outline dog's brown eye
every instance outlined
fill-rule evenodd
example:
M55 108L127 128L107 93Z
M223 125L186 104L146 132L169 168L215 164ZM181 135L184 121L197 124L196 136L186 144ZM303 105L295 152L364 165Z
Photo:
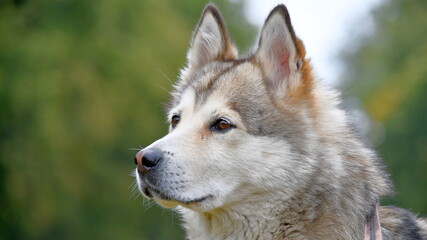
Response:
M217 120L216 121L211 127L211 129L215 131L224 132L231 129L235 127L229 120L224 118L221 118Z
M173 115L171 119L171 124L172 128L175 128L177 124L178 124L180 120L180 116L176 115Z

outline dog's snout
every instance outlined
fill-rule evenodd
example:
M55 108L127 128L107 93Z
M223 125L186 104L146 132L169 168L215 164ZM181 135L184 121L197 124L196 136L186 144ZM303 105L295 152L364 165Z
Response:
M145 172L155 167L163 158L163 152L158 149L148 149L146 150L142 150L137 153L135 157L135 162L138 166L138 171L141 172Z

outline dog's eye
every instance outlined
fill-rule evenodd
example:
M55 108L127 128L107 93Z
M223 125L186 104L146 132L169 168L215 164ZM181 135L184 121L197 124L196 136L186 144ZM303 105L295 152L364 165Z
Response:
M220 132L224 132L233 129L231 128L235 128L235 124L234 126L229 120L224 118L219 118L221 119L216 120L214 124L211 126L211 130Z
M178 124L180 120L180 116L178 115L173 115L171 119L171 124L172 128L175 128L177 124Z

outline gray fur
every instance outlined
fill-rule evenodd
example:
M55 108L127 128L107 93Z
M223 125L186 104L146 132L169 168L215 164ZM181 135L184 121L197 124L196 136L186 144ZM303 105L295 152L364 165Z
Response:
M166 207L171 207L182 214L188 239L363 239L365 221L380 198L392 192L391 183L375 153L361 142L350 129L345 112L337 106L340 102L337 93L313 78L309 61L304 59L305 51L302 44L293 31L286 8L282 4L274 9L267 20L264 28L263 41L274 44L284 42L284 54L265 62L267 46L261 47L247 58L238 60L228 36L221 36L217 45L230 47L218 48L221 52L203 52L212 55L201 58L211 60L198 67L191 66L191 55L199 56L192 45L188 68L184 69L173 93L168 116L179 115L181 120L168 134L139 152L140 159L147 149L160 149L164 156L154 169L136 171L138 185L142 193ZM418 219L411 213L397 208L380 207L380 217L384 239L427 239L426 220ZM214 26L216 18L220 34L228 34L218 11L211 5L206 8L203 17L213 11L209 27ZM212 127L220 118L227 118L234 126L223 132L214 131ZM201 42L199 29L207 29L201 19L191 42ZM282 21L288 32L270 37L269 32L274 32ZM278 74L266 74L266 69L273 69ZM283 56L296 57L283 62ZM287 81L281 85L277 81Z

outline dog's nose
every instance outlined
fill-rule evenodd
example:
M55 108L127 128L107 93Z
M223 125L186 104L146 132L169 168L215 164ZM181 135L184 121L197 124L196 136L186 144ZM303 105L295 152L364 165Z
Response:
M148 149L146 150L142 150L137 153L135 157L135 162L138 166L138 171L141 172L145 172L155 167L163 158L163 152L158 149Z

